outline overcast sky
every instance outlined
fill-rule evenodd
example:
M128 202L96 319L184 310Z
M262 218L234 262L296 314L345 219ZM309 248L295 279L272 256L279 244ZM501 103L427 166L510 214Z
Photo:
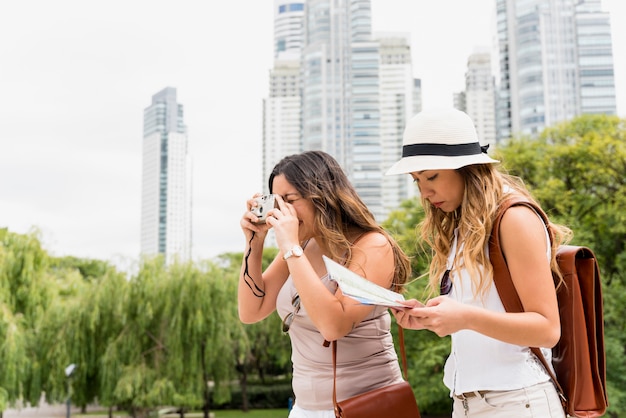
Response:
M179 103L183 104L193 164L193 231L194 259L206 259L228 251L242 251L245 243L238 223L248 197L261 189L266 180L261 178L262 99L268 94L268 73L273 63L273 0L206 1L120 0L22 0L0 2L0 226L21 234L38 228L46 250L56 256L68 255L109 260L121 266L135 263L139 252L143 109L151 104L152 95L167 86L177 87ZM463 89L467 58L474 48L491 44L490 17L494 0L371 0L374 31L410 32L412 41L414 76L422 79L424 107L451 105L452 93ZM611 13L619 116L626 117L626 2L622 0L603 0L603 8Z

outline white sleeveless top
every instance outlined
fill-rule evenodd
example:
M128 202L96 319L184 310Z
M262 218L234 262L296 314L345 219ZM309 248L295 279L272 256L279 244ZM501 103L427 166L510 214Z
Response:
M551 380L542 364L531 351L529 347L506 343L470 330L462 330L452 334L451 339L452 343L451 352L444 366L444 383L450 390L450 395L482 390L515 390ZM506 312L493 281L484 296L473 297L472 283L466 268L451 271L453 282L452 289L448 296L462 303L498 312ZM447 268L451 268L457 251L457 229L448 260ZM549 365L551 363L551 350L547 348L540 348ZM548 248L547 256L550 261L551 252L549 237L546 229Z

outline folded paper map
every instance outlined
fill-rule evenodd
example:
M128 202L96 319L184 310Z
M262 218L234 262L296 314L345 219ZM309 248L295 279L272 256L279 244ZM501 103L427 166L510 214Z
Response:
M366 279L338 263L325 256L323 257L330 279L336 281L344 294L353 298L364 304L373 305L379 305L389 307L405 307L398 301L405 301L404 297L400 294L380 286Z

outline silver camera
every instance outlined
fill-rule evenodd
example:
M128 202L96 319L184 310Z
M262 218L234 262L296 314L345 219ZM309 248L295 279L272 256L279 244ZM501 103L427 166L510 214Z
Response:
M267 213L274 208L278 207L278 205L274 194L270 194L268 195L264 195L257 198L254 200L257 202L257 206L251 208L252 213L259 218L257 223L265 223L266 221Z

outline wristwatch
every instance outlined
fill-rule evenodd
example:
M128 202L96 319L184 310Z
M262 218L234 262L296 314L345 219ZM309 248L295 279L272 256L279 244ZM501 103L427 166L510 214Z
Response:
M283 259L286 260L292 256L294 256L299 257L303 255L303 250L301 246L297 245L295 245L283 255Z

